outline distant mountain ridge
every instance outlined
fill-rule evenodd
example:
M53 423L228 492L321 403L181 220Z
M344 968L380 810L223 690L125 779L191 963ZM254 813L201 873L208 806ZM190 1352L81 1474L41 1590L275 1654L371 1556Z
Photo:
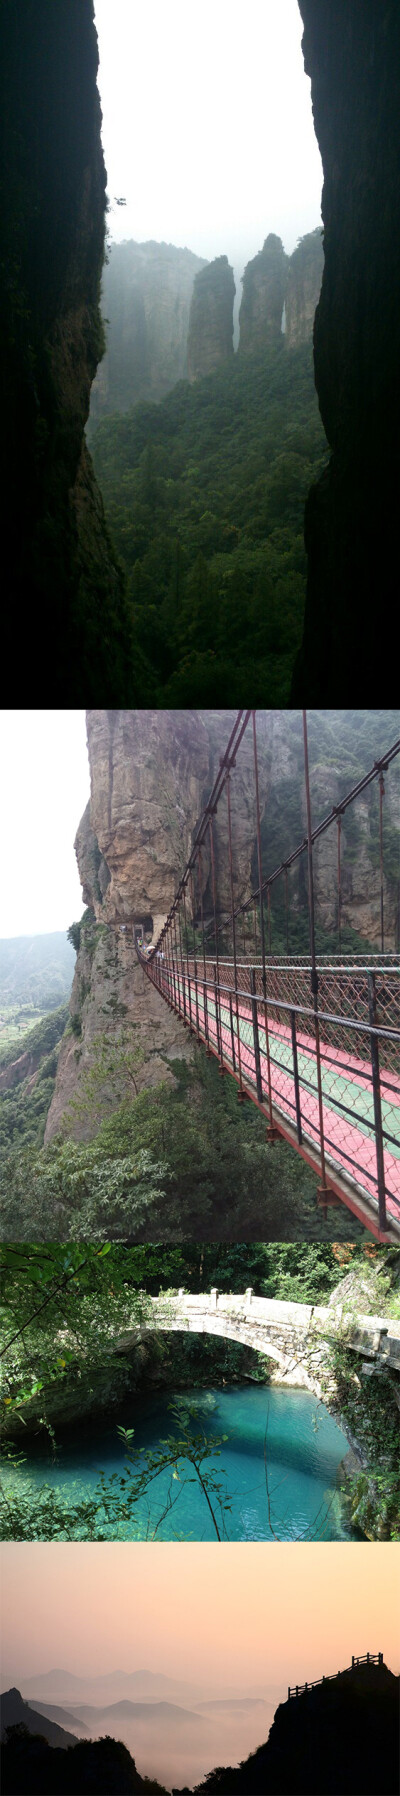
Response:
M77 1735L64 1729L44 1714L38 1712L25 1701L16 1687L12 1687L7 1691L3 1693L0 1700L1 1705L0 1714L1 1738L4 1739L5 1733L8 1728L20 1725L24 1725L31 1732L44 1736L50 1746L66 1749L77 1744Z
M89 1703L103 1706L102 1698L107 1692L109 1703L127 1699L145 1702L168 1701L197 1708L215 1703L213 1692L216 1684L211 1684L209 1699L204 1681L197 1684L143 1668L130 1672L118 1668L113 1671L85 1678L63 1668L54 1668L49 1671L22 1680L25 1698L29 1701L41 1702L62 1700L63 1706ZM282 1699L283 1690L282 1683L275 1686L256 1686L249 1692L241 1693L231 1686L219 1688L217 1701L233 1703L253 1703Z

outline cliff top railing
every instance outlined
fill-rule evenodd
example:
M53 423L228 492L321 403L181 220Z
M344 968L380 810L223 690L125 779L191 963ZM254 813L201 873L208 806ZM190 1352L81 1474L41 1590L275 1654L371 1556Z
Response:
M368 1653L361 1657L352 1657L351 1665L343 1670L329 1676L324 1676L320 1679L306 1683L301 1686L288 1687L288 1700L310 1690L330 1682L336 1681L358 1666L366 1664L374 1664L383 1665L383 1653L372 1655Z
M216 1057L221 1075L228 1070L237 1081L239 1102L250 1098L266 1116L268 1142L284 1137L316 1172L318 1180L317 1200L326 1216L330 1204L343 1201L382 1243L400 1239L400 956L385 950L385 890L383 808L386 774L400 752L400 737L313 830L312 826L306 712L302 714L307 835L267 878L263 870L256 712L239 712L237 716L208 801L196 831L194 845L158 942L146 950L135 938L136 952L147 976L207 1053ZM343 954L342 818L375 781L379 792L376 846L377 901L379 908L380 950L358 956ZM328 859L329 890L336 866L338 956L316 954L316 907L313 850L336 829L335 860ZM288 894L290 868L307 856L303 887L307 893L310 954L291 957ZM271 953L271 891L279 879L284 880L285 955ZM240 815L232 802L231 787L240 794ZM300 891L296 891L295 913L298 922ZM251 870L257 861L257 881Z

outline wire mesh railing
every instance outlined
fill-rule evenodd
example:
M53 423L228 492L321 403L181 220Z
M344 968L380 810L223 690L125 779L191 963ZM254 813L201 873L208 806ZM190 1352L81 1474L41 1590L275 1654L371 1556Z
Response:
M360 1015L352 1013L352 977L343 976L341 1011L319 1008L317 1037L314 1010L303 989L303 1002L286 988L272 992L267 968L267 993L264 997L262 966L236 966L237 984L232 963L206 963L206 973L190 958L178 960L159 951L145 969L162 995L192 1033L218 1060L221 1071L230 1071L237 1081L239 1098L251 1097L266 1114L269 1140L285 1132L320 1174L322 1121L327 1184L320 1193L322 1202L338 1190L338 1175L342 1176L340 1195L344 1195L343 1178L359 1190L369 1204L372 1225L386 1234L387 1224L400 1222L400 1031L394 1023L395 1001L391 974L386 992L383 969L379 975L380 1006L385 1019L377 1021L376 972L365 970L358 1000ZM335 997L339 997L338 975L335 971ZM279 986L279 969L274 969L274 985ZM322 1107L319 1102L318 1059ZM301 986L304 970L299 968Z

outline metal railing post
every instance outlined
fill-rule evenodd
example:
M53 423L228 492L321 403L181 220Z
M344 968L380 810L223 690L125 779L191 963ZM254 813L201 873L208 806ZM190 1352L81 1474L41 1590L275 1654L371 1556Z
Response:
M232 995L230 992L229 995L230 1028L231 1036L232 1056L233 1070L236 1071L235 1043L234 1034L233 1014Z
M379 827L380 849L380 911L381 933L381 947L382 955L384 952L384 887L383 864L383 798L385 791L384 779L383 775L388 769L386 767L380 771L379 782Z
M271 1143L277 1138L278 1132L274 1126L272 1107L272 1087L267 1006L266 962L265 943L265 926L262 884L261 825L260 816L256 723L255 710L252 714L253 730L253 745L256 803L257 854L260 909L263 994L264 998L264 1021L266 1045L269 1111L269 1124L267 1128L267 1138Z
M192 905L193 928L194 942L194 969L195 991L196 1017L196 1026L197 1040L201 1041L199 1019L198 989L197 976L197 961L196 954L195 931L195 911L194 900L193 877L193 871L191 870L190 874Z
M238 1097L242 1101L245 1095L242 1083L241 1056L240 1031L240 1023L238 995L235 917L233 883L232 840L231 819L230 786L230 771L226 780L228 815L229 866L230 870L231 911L232 923L233 955L236 1008L237 1040L237 1047L239 1082ZM232 1004L231 1006L231 1024L232 1022Z
M339 954L341 954L341 812L337 817L337 840L338 862L338 934Z
M321 1062L318 1006L318 976L316 964L313 869L310 790L309 773L307 725L307 712L303 709L303 731L308 843L308 890L311 966L311 986L314 1014L317 1073L319 1120L321 1161L321 1175L322 1183L316 1195L324 1208L326 1220L326 1200L328 1189L326 1183L323 1112Z
M219 1061L222 1062L223 1055L222 1040L221 1025L219 1003L219 995L217 975L217 964L213 964L214 991L215 1018L216 1030L216 1042ZM220 1070L223 1070L221 1065Z
M293 1065L296 1109L297 1133L299 1145L302 1145L302 1129L301 1118L300 1095L300 1088L298 1068L296 1025L295 1011L291 1009L290 1013Z
M183 893L186 941L187 978L188 986L189 1027L190 1033L194 1034L192 1019L191 996L191 980L189 960L189 952L188 931L186 907L186 886L184 886Z
M256 973L254 968L250 968L250 984L254 1048L256 1079L257 1096L260 1103L263 1101L263 1092L261 1066L259 1037L257 1004L256 989Z
M179 945L180 949L181 973L183 1008L183 1017L186 1025L186 995L185 986L186 984L184 966L183 955L182 928L181 927L181 898L180 896L178 906Z
M387 1224L385 1182L381 1103L379 1057L378 1037L371 1032L370 1042L371 1046L371 1058L373 1093L378 1190L379 1223L381 1231L386 1231ZM376 1002L375 979L374 972L369 972L368 979L369 1020L372 1030L376 1025Z

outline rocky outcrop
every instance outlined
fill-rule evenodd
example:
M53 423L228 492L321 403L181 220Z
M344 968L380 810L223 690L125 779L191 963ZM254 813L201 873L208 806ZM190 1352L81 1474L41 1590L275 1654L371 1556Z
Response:
M285 296L285 347L294 349L304 342L312 340L315 314L320 294L324 261L322 230L318 227L301 239L289 260Z
M309 703L373 704L378 691L390 702L396 676L391 651L398 605L398 543L397 516L400 479L399 415L400 321L400 250L397 224L400 195L400 120L398 74L400 58L400 11L396 0L351 1L345 8L330 0L299 0L304 25L303 50L306 73L311 77L313 115L324 169L323 208L325 267L314 332L315 379L321 414L332 453L328 469L310 493L306 507L305 536L308 555L308 581L303 645L293 684L292 700Z
M240 334L239 353L259 353L273 341L282 342L282 319L286 287L287 258L280 238L271 232L266 239L263 248L246 266L243 278L243 293L239 317Z
M139 401L160 401L178 381L187 377L187 348L190 308L195 277L206 265L205 261L187 249L168 244L152 242L141 244L131 241L111 245L102 283L102 310L106 323L107 349L92 388L90 414L91 430L103 415L115 411L124 412Z
M207 1789L222 1796L288 1796L295 1791L297 1796L344 1795L351 1790L357 1796L378 1796L382 1789L394 1796L398 1788L399 1746L398 1730L399 1679L382 1663L361 1663L356 1660L349 1669L319 1679L317 1683L296 1687L288 1701L277 1708L267 1742L238 1767L224 1772L220 1768L208 1777Z
M149 938L157 940L191 850L195 825L201 815L229 737L236 713L90 711L86 716L91 779L91 800L80 823L75 844L84 898L92 917L82 931L71 997L72 1033L67 1031L60 1050L55 1091L47 1120L45 1140L49 1141L60 1128L71 1100L79 1097L84 1076L93 1063L94 1043L104 1029L114 1036L119 1014L135 1029L135 1045L142 1057L138 1071L138 1088L173 1079L172 1061L192 1058L192 1038L164 1002L137 962L133 940L133 925L141 923ZM250 733L241 757L233 800L234 850L234 886L237 902L249 895L254 844L254 798ZM221 907L230 910L227 868L227 816L223 810L219 824L217 854ZM98 1125L75 1114L67 1124L77 1139L88 1139ZM201 870L206 905L210 871L206 852ZM265 762L268 743L261 730L259 752Z
M51 1719L43 1712L36 1711L32 1705L25 1702L17 1688L13 1687L1 1695L1 1737L5 1740L7 1729L17 1726L23 1727L30 1733L39 1735L47 1741L50 1746L65 1750L77 1744L77 1735L64 1729Z
M233 307L235 292L233 271L226 256L222 255L205 267L196 277L194 285L190 311L187 356L188 360L188 377L191 382L212 373L221 365L228 363L233 357Z
M4 464L2 476L2 563L9 663L20 664L22 616L24 655L37 700L48 691L45 676L50 652L52 699L84 702L115 690L119 699L131 684L129 633L122 582L105 527L102 503L83 443L91 385L104 346L98 298L103 260L106 180L100 133L101 115L97 84L98 53L92 0L57 0L57 7L44 0L3 0L0 16L0 87L2 190L2 270L0 322Z

